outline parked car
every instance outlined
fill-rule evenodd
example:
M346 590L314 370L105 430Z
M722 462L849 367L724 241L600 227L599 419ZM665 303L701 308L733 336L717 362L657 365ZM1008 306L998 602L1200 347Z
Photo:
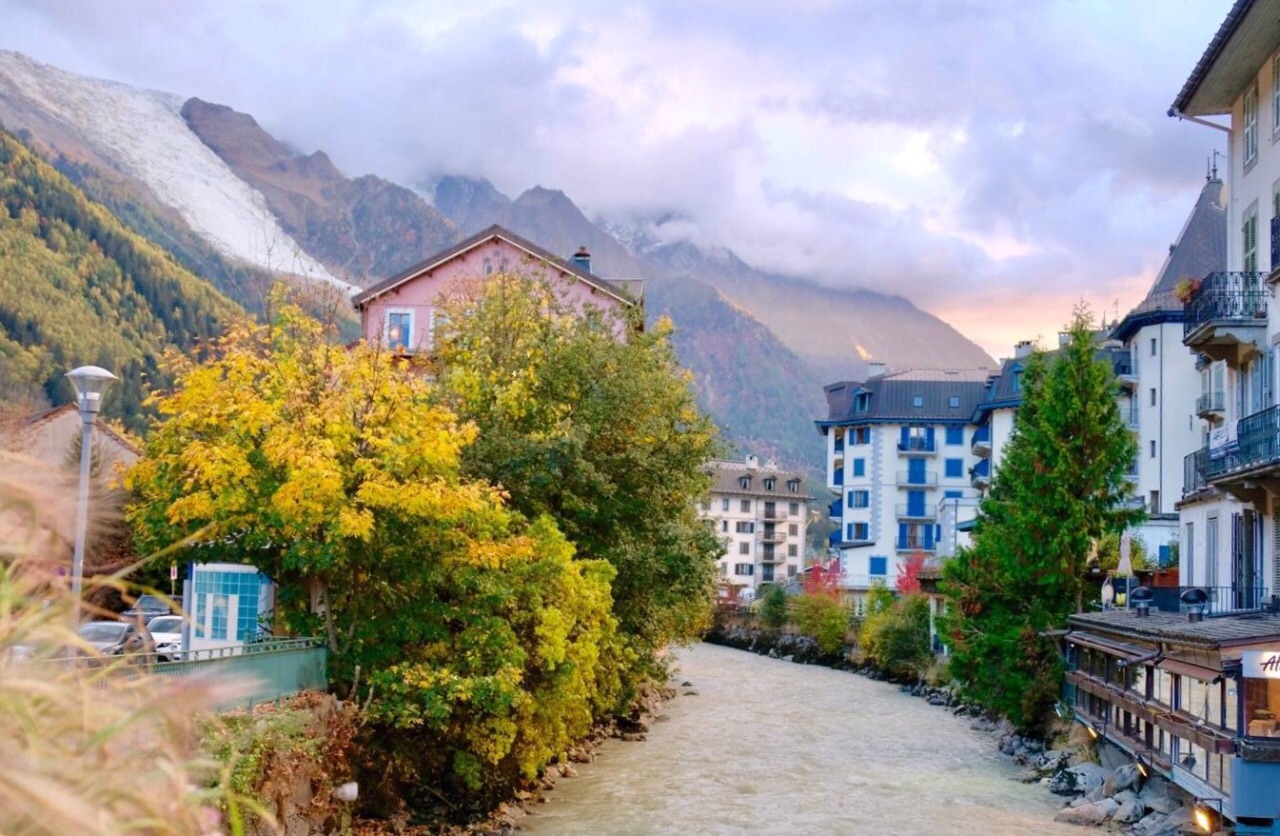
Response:
M95 621L86 623L80 626L79 633L81 640L93 647L101 655L119 655L127 653L154 653L154 645L146 628L132 622L114 621Z
M158 596L146 594L140 596L130 608L121 613L121 618L126 621L132 620L140 617L143 623L147 623L151 619L157 616L171 614L173 609Z
M184 620L182 616L176 615L162 615L151 619L147 625L147 631L151 636L159 662L175 661L180 656Z

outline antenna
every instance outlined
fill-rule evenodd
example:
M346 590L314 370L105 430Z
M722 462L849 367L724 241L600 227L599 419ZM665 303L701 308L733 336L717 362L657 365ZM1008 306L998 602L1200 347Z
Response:
M1223 154L1216 149L1213 149L1212 156L1211 175L1210 179L1214 180L1218 179L1217 172L1218 171L1217 162L1218 157L1222 157L1225 158L1225 154Z

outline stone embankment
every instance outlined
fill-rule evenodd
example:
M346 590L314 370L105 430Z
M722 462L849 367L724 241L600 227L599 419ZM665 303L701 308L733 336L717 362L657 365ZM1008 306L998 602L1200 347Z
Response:
M971 728L991 734L1001 752L1025 768L1020 778L1024 783L1040 783L1050 792L1070 799L1055 817L1057 822L1098 827L1135 836L1181 836L1192 829L1190 801L1182 791L1157 775L1143 778L1135 764L1126 761L1110 769L1098 763L1094 745L1084 739L1061 748L1046 750L1042 742L1018 735L1010 722L988 716L980 707L965 703L951 688L907 683L900 685L900 690L960 716L972 717ZM820 664L851 671L875 680L892 681L876 668L852 664L846 654L821 654L812 638L797 635L732 625L716 627L705 639L710 642L802 664Z

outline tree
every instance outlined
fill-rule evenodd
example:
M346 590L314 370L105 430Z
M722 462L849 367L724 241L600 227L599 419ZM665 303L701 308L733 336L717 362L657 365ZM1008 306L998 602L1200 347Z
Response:
M565 301L556 287L543 280L503 272L453 286L440 301L437 362L443 403L479 429L478 439L462 454L466 473L503 487L512 506L527 516L550 515L583 557L605 559L615 568L614 609L622 633L643 660L668 643L695 639L707 627L721 542L695 514L695 502L710 490L704 465L720 451L714 426L697 407L688 373L679 368L670 344L671 322L664 320L646 334L638 328L638 311L633 319Z
M787 606L788 602L788 596L782 587L775 585L769 585L763 597L760 607L760 617L765 626L771 629L778 630L785 626L788 616Z
M953 651L951 667L975 701L1004 714L1025 731L1043 732L1051 717L1062 671L1055 644L1044 632L1064 626L1067 615L1082 609L1086 565L1094 544L1107 534L1119 533L1140 519L1142 512L1131 504L1125 474L1138 449L1120 417L1113 371L1109 363L1097 358L1089 309L1080 306L1074 313L1066 344L1052 356L1033 353L1021 375L1023 401L1015 419L1014 430L987 495L981 502L972 549L964 550L944 566L944 590L951 602L943 633Z
M846 644L850 625L848 611L835 596L824 594L812 594L806 593L795 598L795 621L797 629L803 634L814 639L823 654L833 654L841 650Z
M934 658L930 646L930 616L928 599L919 593L905 595L887 604L880 602L870 608L859 630L859 644L865 661L893 676L921 678Z
M471 790L508 788L513 775L531 776L617 702L623 656L610 606L611 566L601 560L580 559L549 517L523 517L506 506L497 488L462 474L461 456L477 434L433 398L431 382L371 345L345 349L317 322L277 294L272 299L270 326L239 322L201 364L179 361L176 389L152 400L163 418L146 441L145 455L126 477L137 498L128 512L142 548L160 548L195 537L192 559L253 563L278 583L277 622L292 633L327 637L331 679L339 692L349 692L359 671L375 686L370 711L379 724L371 733L402 775L431 786L451 773Z

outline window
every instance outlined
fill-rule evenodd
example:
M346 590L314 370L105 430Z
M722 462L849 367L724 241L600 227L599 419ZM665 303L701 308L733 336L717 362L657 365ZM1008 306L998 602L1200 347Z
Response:
M800 483L798 479L790 479L787 484L789 492L794 493L798 492L799 490Z
M751 476L744 476L739 478L739 484L741 489L745 490L749 490L751 485Z
M1256 158L1258 148L1258 90L1256 83L1246 91L1243 102L1243 159L1246 166Z
M947 459L945 462L945 476L948 478L959 478L963 477L963 459Z
M800 513L800 503L796 502L790 502L789 505L789 514L793 516L798 516Z
M721 520L721 531L728 533L728 520Z
M945 440L947 445L962 445L964 440L964 428L960 426L948 426L946 429L946 435Z
M863 392L857 394L855 397L855 412L861 413L869 410L870 393Z
M1150 495L1148 513L1153 514L1160 514L1160 492L1157 490L1151 490Z
M1012 391L1016 393L1021 391L1021 385L1022 369L1016 369L1013 371L1012 386Z
M788 544L788 557L794 557L798 556L797 545L795 544Z
M848 540L862 542L869 540L869 523L861 522L863 523L851 523L847 525Z
M1149 398L1150 406L1157 406L1157 392L1156 388L1152 387L1149 391Z
M776 481L776 477L767 477L764 481L764 486L765 490L769 491L773 491L775 489Z
M1156 458L1157 452L1157 444L1156 440L1152 439L1149 443L1150 451L1150 458Z
M870 443L870 428L866 426L852 428L852 444L859 445L865 445Z
M847 503L849 508L864 508L869 507L869 490L856 490L848 492Z
M734 574L741 576L749 576L753 575L754 569L754 565L750 563L740 563L734 565Z
M793 523L788 525L788 534L791 536L796 536L798 533L798 528L797 524Z
M794 565L789 565L787 568L787 577L795 577L798 572L798 567Z
M729 511L730 507L730 500L727 498L722 498L721 505L722 511Z
M1273 60L1272 74L1273 88L1272 92L1273 106L1273 132L1280 130L1280 55L1277 55Z
M957 396L949 396L949 407L952 409L958 409L960 406L960 398Z
M750 542L739 542L739 555L750 555Z
M922 408L924 404L923 396L919 395L913 396L912 405L915 408Z
M852 463L852 474L856 477L865 477L865 459L858 458L860 459L854 459Z
M387 348L394 351L409 351L413 334L413 313L408 310L391 310L387 312L385 343Z
M1153 357L1157 355L1157 339L1153 337L1150 340L1150 355Z
M746 534L754 533L754 527L755 523L752 521L739 521L735 523L735 533Z
M1243 272L1256 272L1258 268L1257 251L1257 237L1258 223L1257 208L1255 204L1248 211L1242 228Z
M887 575L887 567L888 561L887 557L881 556L873 556L869 558L869 574L873 576L883 576Z
M710 500L702 500L700 504L701 510L705 512L710 510Z
M748 514L751 510L751 500L747 499L740 500L740 511Z

